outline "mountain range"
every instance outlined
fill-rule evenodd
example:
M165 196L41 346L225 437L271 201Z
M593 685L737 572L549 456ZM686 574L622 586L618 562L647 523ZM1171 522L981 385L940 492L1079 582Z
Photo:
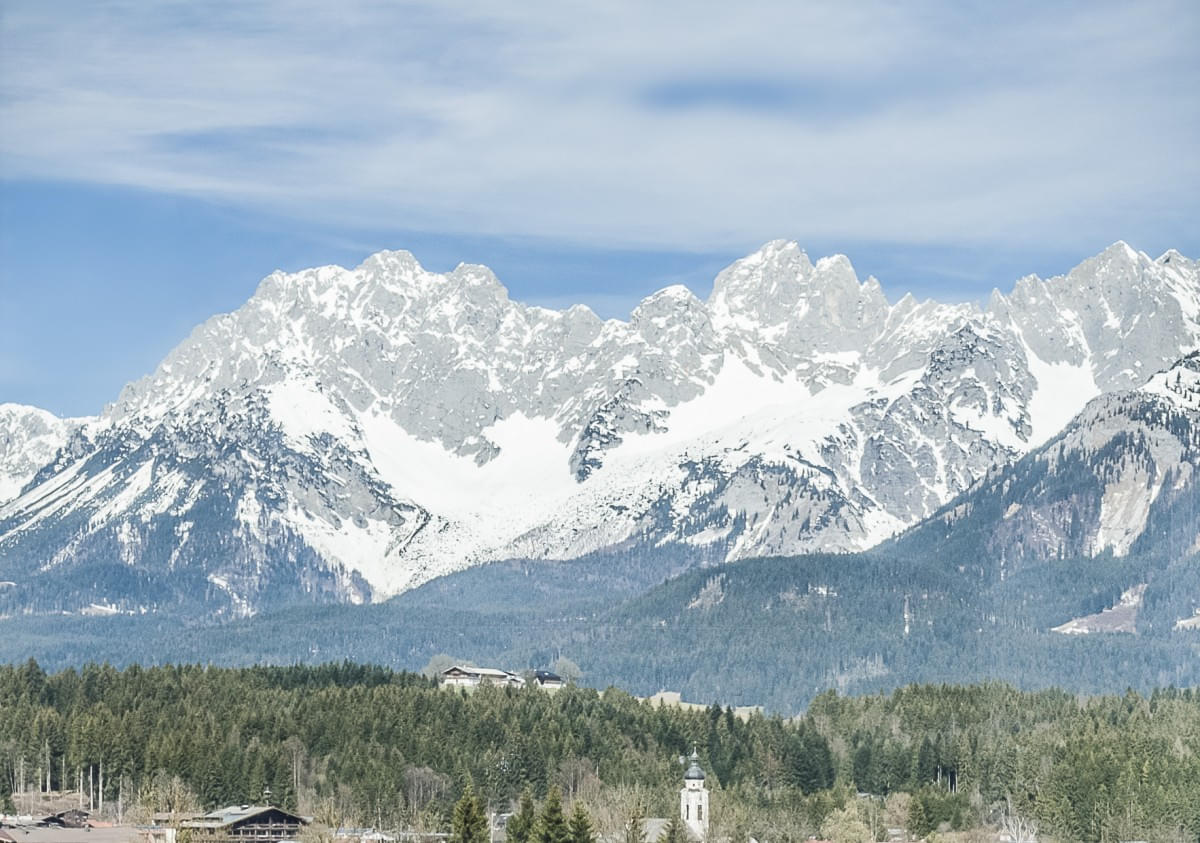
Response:
M1197 350L1200 345L1200 266L1173 250L1155 259L1119 242L1058 278L1025 277L983 305L886 298L876 279L861 281L843 255L811 261L798 244L776 240L720 272L706 301L676 285L644 299L626 321L603 320L581 305L560 312L514 302L488 268L464 264L445 274L428 272L407 252L380 252L353 269L330 267L267 276L243 308L210 319L94 418L61 420L37 409L0 404L0 606L5 614L143 614L169 610L203 618L237 618L296 603L365 603L383 601L446 575L503 560L567 560L618 552L652 568L665 553L674 567L637 575L652 582L687 567L763 557L854 552L909 543L1008 575L1037 560L1165 553L1177 560L1196 552Z

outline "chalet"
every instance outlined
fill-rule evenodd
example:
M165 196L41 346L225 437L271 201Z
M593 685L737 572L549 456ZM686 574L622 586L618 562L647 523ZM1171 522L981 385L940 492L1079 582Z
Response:
M498 669L455 665L443 671L440 675L440 683L446 687L476 687L482 685L492 685L520 687L524 685L524 679L519 675L511 672Z
M548 671L538 670L534 674L534 682L540 687L547 690L556 690L563 687L566 683L561 677Z
M38 825L49 827L80 829L89 827L89 812L77 809L70 809L45 817L38 821Z
M281 843L298 839L302 828L310 823L310 819L293 814L276 807L242 805L223 808L182 823L181 829L188 832L195 843Z

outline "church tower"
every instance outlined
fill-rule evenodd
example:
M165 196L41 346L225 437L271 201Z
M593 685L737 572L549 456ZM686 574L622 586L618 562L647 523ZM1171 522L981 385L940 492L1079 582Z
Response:
M705 786L705 775L699 764L699 758L694 747L689 766L684 774L684 786L680 792L680 817L693 838L700 840L706 839L710 820L709 803L709 792Z

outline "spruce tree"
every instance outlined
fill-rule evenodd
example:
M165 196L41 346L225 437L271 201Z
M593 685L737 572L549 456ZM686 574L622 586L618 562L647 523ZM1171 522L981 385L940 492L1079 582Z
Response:
M522 793L517 812L512 815L506 826L507 839L512 843L529 843L534 833L537 817L532 795L530 790L527 786Z
M452 832L448 843L485 843L490 837L487 827L487 820L470 784L468 784L461 798L455 806L452 821Z
M550 790L537 825L535 837L536 843L570 843L570 831L562 808L561 793L558 787L554 786Z
M569 821L569 833L570 843L597 843L590 819L581 802L577 801Z
M927 736L922 739L918 752L915 773L915 783L917 787L922 787L935 780L937 760L935 756L934 747Z
M934 824L930 819L921 793L913 794L910 804L906 825L907 832L915 838L923 838L934 830Z

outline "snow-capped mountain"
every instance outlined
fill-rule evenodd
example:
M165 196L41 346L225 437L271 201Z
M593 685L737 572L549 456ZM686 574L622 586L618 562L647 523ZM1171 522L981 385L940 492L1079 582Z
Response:
M1001 572L1044 559L1094 556L1105 551L1121 557L1135 551L1160 555L1168 563L1200 552L1200 352L1194 352L1150 377L1141 388L1111 392L1093 399L1057 436L1018 462L994 470L962 496L900 538L899 543L938 555L970 556L972 562L995 561Z
M2 403L0 407L0 504L14 498L39 469L51 460L71 435L90 419L62 419L42 409L11 403Z
M1097 393L1133 388L1200 344L1200 277L1196 262L1170 251L1155 261L1120 242L1060 278L1023 278L1009 296L994 293L986 308L903 298L893 306L873 278L862 282L841 255L812 262L795 243L776 241L723 270L706 302L677 286L645 298L626 321L602 320L580 305L561 312L515 303L489 269L465 264L444 275L425 271L408 252L382 252L353 270L331 267L268 276L243 308L200 325L151 375L129 386L96 420L76 431L21 496L0 507L0 575L21 590L53 577L62 608L77 603L75 583L92 582L102 601L126 609L199 593L235 612L249 612L271 599L377 600L452 570L504 557L567 558L614 545L688 543L723 558L867 547L927 516L994 468L1047 441Z

